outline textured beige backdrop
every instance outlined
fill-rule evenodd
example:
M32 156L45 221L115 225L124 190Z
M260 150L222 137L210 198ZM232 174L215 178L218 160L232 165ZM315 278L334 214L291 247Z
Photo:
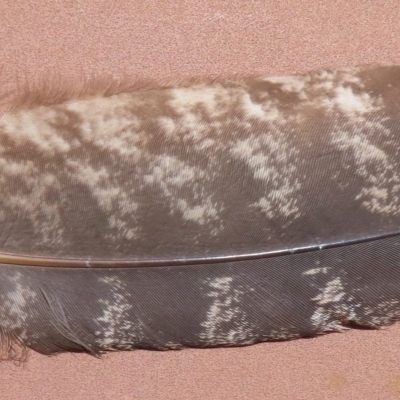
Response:
M163 80L175 77L244 74L275 74L299 72L325 67L367 63L400 64L400 2L396 0L377 1L371 0L292 0L288 1L236 0L163 0L41 0L0 0L0 92L16 88L16 82L44 82L55 77L62 80L129 76L132 81L139 78ZM0 399L86 399L152 399L275 399L352 399L400 399L400 325L379 331L357 331L283 343L270 343L235 349L189 350L162 353L142 351L112 354L98 360L86 355L63 355L50 358L33 354L23 368L7 362L0 364Z

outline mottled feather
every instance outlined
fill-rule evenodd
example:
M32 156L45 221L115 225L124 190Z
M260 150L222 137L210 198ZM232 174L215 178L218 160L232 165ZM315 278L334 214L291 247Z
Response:
M55 96L53 102L19 103L0 118L0 332L6 344L5 357L13 357L15 346L32 348L46 354L63 351L86 351L96 355L108 350L140 348L159 349L242 345L271 340L282 340L342 330L353 325L375 328L388 324L400 317L400 67L359 67L319 71L297 76L245 78L141 88L78 96Z

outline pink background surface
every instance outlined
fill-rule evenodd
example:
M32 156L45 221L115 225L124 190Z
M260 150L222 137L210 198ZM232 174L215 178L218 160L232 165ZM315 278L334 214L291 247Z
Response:
M396 0L385 1L303 0L272 1L252 0L165 1L147 0L126 1L122 0L56 0L35 2L24 0L0 0L0 91L4 92L27 83L31 86L56 78L62 81L107 77L119 78L168 80L175 77L216 76L293 73L334 66L375 63L382 64L400 64L400 2ZM86 355L65 355L46 357L31 353L29 361L22 367L6 362L0 364L0 399L241 399L400 399L400 325L379 331L356 331L282 343L269 343L234 349L188 350L177 352L151 352L141 351L110 354L99 360Z

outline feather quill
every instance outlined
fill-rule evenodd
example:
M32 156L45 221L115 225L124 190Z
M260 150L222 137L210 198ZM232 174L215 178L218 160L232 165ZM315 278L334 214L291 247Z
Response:
M22 358L28 347L46 355L66 351L83 351L98 355L105 351L141 348L163 350L190 347L236 346L271 340L285 340L347 329L352 326L379 328L395 321L400 315L400 67L363 67L318 71L296 76L246 78L157 87L72 98L50 104L19 105L3 115L0 121L0 330L3 358Z

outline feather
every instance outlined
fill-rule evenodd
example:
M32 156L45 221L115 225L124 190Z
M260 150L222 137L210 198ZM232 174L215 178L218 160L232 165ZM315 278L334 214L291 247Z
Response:
M106 351L141 348L161 350L194 347L234 346L311 336L356 326L378 329L400 318L400 67L360 67L319 71L297 76L242 78L149 88L77 97L54 96L63 101L26 106L19 104L0 118L0 330L3 358L23 358L28 348L47 354L70 351L99 355Z

